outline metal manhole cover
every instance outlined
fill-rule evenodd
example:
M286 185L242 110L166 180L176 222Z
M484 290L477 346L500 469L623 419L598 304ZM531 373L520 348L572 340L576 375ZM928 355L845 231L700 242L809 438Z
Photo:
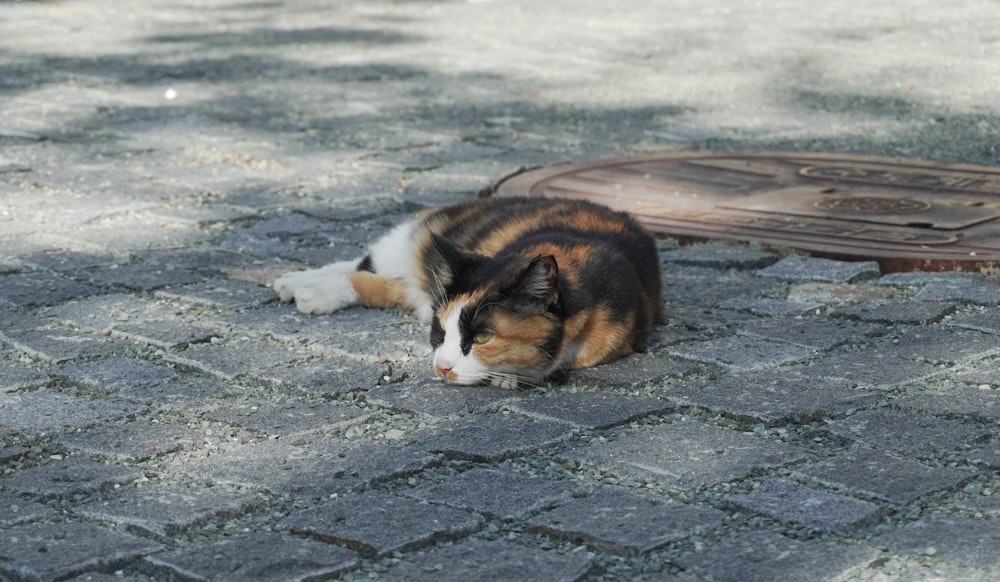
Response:
M1000 168L965 165L946 165L878 157L819 154L768 153L741 154L685 153L602 160L541 168L512 177L498 186L498 195L587 198L634 214L654 232L688 241L712 239L737 240L798 249L817 255L851 260L872 259L879 262L884 272L922 270L973 270L995 275L1000 267Z

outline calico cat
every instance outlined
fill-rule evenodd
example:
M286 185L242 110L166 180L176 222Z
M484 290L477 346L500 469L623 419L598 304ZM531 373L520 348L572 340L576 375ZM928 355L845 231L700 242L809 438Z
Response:
M539 383L568 369L586 367L616 359L640 349L662 314L661 271L653 239L632 217L593 203L560 199L520 198L487 198L429 210L395 228L371 246L366 257L282 276L272 285L283 301L295 301L300 312L316 314L329 313L351 305L408 309L429 323L435 373L449 382L468 385L488 382L503 387Z

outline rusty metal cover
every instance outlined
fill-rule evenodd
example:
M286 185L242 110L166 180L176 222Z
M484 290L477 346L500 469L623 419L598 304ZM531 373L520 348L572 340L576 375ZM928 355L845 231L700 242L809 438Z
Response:
M923 270L966 270L997 274L1000 264L1000 168L965 165L945 165L901 159L846 155L779 153L726 154L720 153L676 153L603 160L546 167L517 175L498 185L498 196L582 197L633 213L654 232L679 238L684 242L712 239L736 240L797 249L816 255L851 260L872 259L878 261L884 272Z

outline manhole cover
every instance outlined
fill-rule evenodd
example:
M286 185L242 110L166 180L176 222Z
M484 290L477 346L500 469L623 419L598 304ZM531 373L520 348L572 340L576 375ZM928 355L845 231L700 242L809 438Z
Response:
M973 270L995 275L1000 266L1000 168L963 165L948 165L875 157L817 154L768 153L748 154L686 153L653 155L552 166L520 174L500 183L498 195L587 198L635 214L653 231L685 241L723 239L794 248L830 258L878 260L884 272L922 270Z

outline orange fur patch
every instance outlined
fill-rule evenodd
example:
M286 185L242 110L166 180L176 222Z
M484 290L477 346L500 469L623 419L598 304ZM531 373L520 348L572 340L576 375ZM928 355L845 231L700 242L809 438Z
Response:
M495 335L491 341L473 347L477 359L485 365L492 366L518 368L531 368L545 363L546 357L538 348L544 345L553 332L556 322L550 317L539 315L526 318L516 318L502 315L494 318L492 322L495 327Z
M382 277L366 271L358 271L348 274L349 279L357 295L360 304L369 307L387 309L396 308L413 309L406 294L407 284L401 279Z
M633 318L623 321L612 321L611 313L601 305L593 309L580 312L566 321L562 350L566 351L572 344L580 347L579 352L573 360L565 363L566 368L580 368L592 366L630 354L634 351L630 341L634 323Z

